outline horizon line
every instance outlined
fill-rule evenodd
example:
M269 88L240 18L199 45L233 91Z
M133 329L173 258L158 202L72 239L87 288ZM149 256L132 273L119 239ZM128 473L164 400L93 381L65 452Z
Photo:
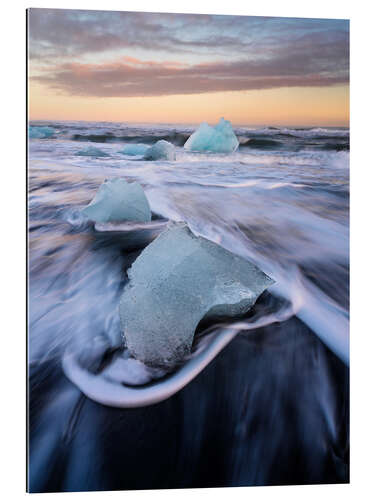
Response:
M110 123L142 125L187 125L198 126L202 123L216 124L220 118L216 121L204 120L197 122L186 122L182 121L178 122L172 121L139 121L131 120L133 121L121 120L103 120L81 119L75 119L43 118L32 118L28 117L27 121L30 122L36 121L76 122L99 123ZM345 124L331 124L327 125L322 123L318 124L297 124L295 125L282 123L276 124L272 123L271 125L266 123L252 123L236 122L229 120L233 126L240 127L273 127L277 128L280 127L299 128L304 127L308 128L317 127L331 127L350 128L350 120Z

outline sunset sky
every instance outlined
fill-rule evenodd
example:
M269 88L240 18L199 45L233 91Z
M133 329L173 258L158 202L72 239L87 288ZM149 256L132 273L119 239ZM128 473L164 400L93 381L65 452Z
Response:
M97 11L30 9L29 17L29 118L33 120L44 119L176 123L216 122L222 115L237 125L347 126L349 118L349 21L342 20L274 18Z

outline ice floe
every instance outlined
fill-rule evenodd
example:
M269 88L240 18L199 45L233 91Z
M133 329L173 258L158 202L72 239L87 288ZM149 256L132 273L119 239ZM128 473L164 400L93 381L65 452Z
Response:
M164 140L159 140L152 146L147 150L144 156L144 160L161 160L174 161L176 158L175 149L174 145Z
M36 139L49 138L53 136L55 132L55 129L51 127L47 126L29 126L28 133L29 139Z
M128 144L124 146L124 147L120 152L119 150L120 153L125 155L132 156L144 155L149 148L149 146L142 144Z
M195 236L185 223L170 223L167 227L142 253L136 260L128 272L130 282L125 288L120 303L120 317L127 348L135 358L151 366L160 367L171 367L182 361L190 352L197 324L203 319L219 319L240 316L249 310L263 291L272 284L273 280L251 263L204 238Z
M99 223L128 221L147 222L151 220L151 212L149 204L142 187L137 183L128 183L125 179L119 178L105 181L99 188L94 198L89 205L85 207L82 211L89 219Z
M83 150L78 151L76 154L78 156L82 156L101 157L108 157L111 155L98 148L91 146L89 146L89 147Z
M184 148L190 151L223 153L230 153L235 151L239 147L239 142L233 131L230 121L221 118L217 125L212 127L206 123L202 123L199 127L189 138L185 143Z

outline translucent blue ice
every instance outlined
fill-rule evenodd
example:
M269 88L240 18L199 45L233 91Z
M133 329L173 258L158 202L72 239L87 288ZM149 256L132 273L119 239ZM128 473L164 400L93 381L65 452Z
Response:
M149 244L133 264L128 272L130 280L124 290L120 303L120 318L126 344L132 356L146 364L157 367L173 367L190 353L195 331L202 318L220 319L242 315L250 309L258 297L273 281L253 264L202 237L195 236L185 223L170 223L165 231Z
M89 146L89 147L83 150L78 151L76 154L78 156L82 156L101 157L107 157L111 156L107 153L98 148L91 146Z
M47 138L52 137L55 132L55 131L52 127L46 126L41 126L43 127L37 126L29 126L29 137L30 139L37 138L35 139Z
M121 154L132 156L144 155L149 148L149 146L141 144L129 144L124 146L123 150L120 151Z
M141 186L137 183L127 183L126 179L118 178L110 180L106 180L99 188L94 198L89 205L84 208L83 212L90 220L101 223L110 222L132 221L147 222L151 220L151 213L148 201Z
M239 143L236 136L233 131L230 121L221 118L217 125L213 127L203 122L199 127L189 138L185 143L184 148L191 151L225 153L230 153L235 151L238 147Z
M152 146L147 150L144 156L144 160L161 160L174 161L176 158L174 145L164 140L159 140Z

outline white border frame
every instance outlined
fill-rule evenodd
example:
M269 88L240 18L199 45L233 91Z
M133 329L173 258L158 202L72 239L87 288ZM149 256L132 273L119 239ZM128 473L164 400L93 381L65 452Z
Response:
M1 490L6 500L25 496L25 379L25 328L26 324L25 305L26 288L25 277L25 77L25 9L29 7L74 8L104 10L124 10L299 17L350 18L351 22L351 315L351 485L235 488L92 493L70 493L68 499L80 498L84 495L94 495L98 498L113 498L162 499L203 497L219 499L234 495L240 498L268 499L273 498L293 500L337 497L366 499L374 496L374 421L375 411L373 382L374 378L374 325L369 313L374 309L372 287L374 275L373 265L374 249L373 226L374 172L375 168L372 148L374 132L373 76L374 20L370 2L358 2L315 0L311 2L269 0L265 3L233 0L226 5L213 0L190 0L186 4L163 0L139 0L135 3L118 0L55 0L28 2L20 1L2 4L1 26L2 72L0 83L3 99L1 122L1 154L2 190L1 196L2 232L1 256L3 293L2 338L3 345L1 365L2 403L0 431L1 457L0 469L2 473ZM50 494L43 494L43 499L50 498Z

